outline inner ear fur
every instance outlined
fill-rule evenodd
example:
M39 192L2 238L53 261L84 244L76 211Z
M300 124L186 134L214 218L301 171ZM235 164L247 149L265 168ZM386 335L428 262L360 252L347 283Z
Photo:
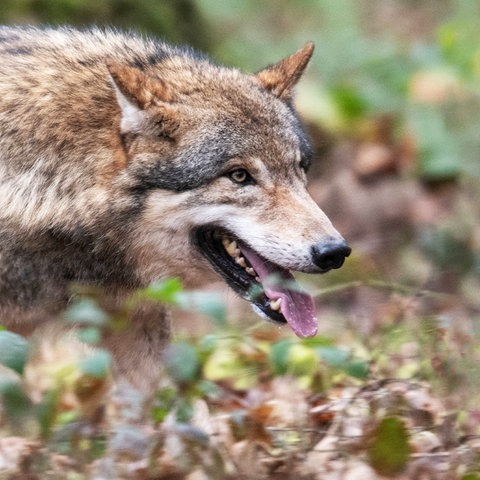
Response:
M114 83L123 95L132 103L142 109L148 108L155 100L165 102L170 102L174 99L171 90L165 82L159 78L156 78L144 72L137 68L115 62L107 62L107 68Z
M178 111L171 103L174 99L172 89L162 80L146 73L137 68L115 62L108 62L107 67L116 95L117 101L121 111L121 127L122 133L143 133L154 128L159 136L169 137L173 136L178 127Z
M310 60L314 50L314 44L309 41L304 47L293 54L274 64L269 66L254 75L264 87L280 99L286 100L290 99L293 93L293 88L299 80L306 68Z

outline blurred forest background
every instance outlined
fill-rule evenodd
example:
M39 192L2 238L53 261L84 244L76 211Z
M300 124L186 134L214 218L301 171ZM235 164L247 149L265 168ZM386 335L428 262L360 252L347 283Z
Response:
M151 287L151 296L177 306L195 303L197 312L175 311L175 341L165 354L165 380L146 414L142 396L128 391L109 397L108 351L74 362L63 345L28 357L28 343L9 337L0 338L6 372L0 378L3 402L0 447L0 478L148 478L241 478L370 479L383 478L480 479L480 11L478 0L225 0L1 0L0 21L7 24L102 25L134 30L206 51L218 62L253 72L288 55L312 39L317 47L310 67L297 92L297 105L312 135L317 158L310 174L310 191L354 249L344 267L321 278L306 276L302 279L318 300L320 335L313 340L297 340L288 331L262 322L222 287L220 302L215 288L205 294L183 292L175 280ZM83 332L83 340L96 343L99 311L89 298L73 308L69 318L92 319Z

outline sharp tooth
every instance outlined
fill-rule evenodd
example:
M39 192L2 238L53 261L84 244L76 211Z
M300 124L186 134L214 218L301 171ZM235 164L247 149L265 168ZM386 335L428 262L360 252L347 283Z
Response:
M240 256L235 258L235 262L242 267L245 268L247 267L247 265L244 258Z
M236 241L232 241L225 246L226 249L230 256L234 257L237 249L237 245Z
M248 274L252 276L256 276L256 273L254 269L250 267L246 267L245 269Z
M279 299L273 300L270 303L270 308L275 311L281 310L280 309L280 307L282 299L281 298L277 298Z

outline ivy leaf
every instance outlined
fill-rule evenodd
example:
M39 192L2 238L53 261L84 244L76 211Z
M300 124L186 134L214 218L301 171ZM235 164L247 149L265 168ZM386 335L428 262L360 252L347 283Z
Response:
M2 376L0 379L0 397L2 408L4 415L2 416L11 426L16 432L22 432L31 416L34 411L33 405L30 399L24 391L22 385L19 380L12 378Z
M210 292L192 291L184 291L181 283L178 278L171 278L165 280L153 283L148 287L140 292L140 296L147 299L161 302L168 305L174 305L184 309L199 312L207 315L211 317L221 325L225 325L226 313L226 308L219 294Z
M194 311L207 315L214 319L219 326L225 326L226 322L226 307L219 294L211 292L192 291L190 292L178 292L175 297L175 303L180 307L187 310Z
M288 353L288 373L297 378L302 388L307 388L311 386L317 372L318 372L319 360L314 350L301 344L296 344L291 346Z
M108 373L110 367L111 361L111 357L109 352L105 350L98 350L90 356L86 358L81 360L79 366L84 374L98 379L102 379L106 377Z
M386 476L393 476L401 472L409 459L410 451L408 440L408 432L403 422L399 419L395 417L387 417L382 420L376 428L373 437L373 441L368 449L368 457L370 465L381 475Z
M177 296L182 290L182 286L181 281L177 278L171 278L159 282L155 282L150 285L145 289L141 291L142 296L148 299L153 300L159 301L166 304L176 304Z
M293 341L289 339L283 339L273 344L270 351L269 358L271 364L275 375L283 375L287 373L288 369L288 365L289 351L293 344Z
M229 381L235 389L246 390L256 385L258 381L257 368L246 362L244 357L240 354L236 348L230 345L220 347L208 357L203 367L203 373L205 378L213 382L223 380Z
M13 370L21 375L23 374L25 365L28 358L28 343L25 338L17 334L4 330L0 332L0 364L1 364Z
M179 383L187 383L193 381L197 376L200 366L197 352L196 352L195 348L187 343L170 344L166 349L163 356L165 369L172 379Z
M97 304L94 300L86 298L73 305L66 311L65 316L68 322L74 324L83 324L95 327L102 327L108 324L109 320L108 316Z
M49 390L45 393L40 404L37 407L37 419L39 423L42 438L47 438L50 434L54 425L58 411L58 407L61 393L59 388Z
M344 365L343 369L349 376L360 379L364 379L368 377L369 371L369 362L362 360L354 361L348 362Z
M101 339L101 332L99 328L95 327L91 326L93 327L88 327L81 329L78 333L78 337L82 342L94 345L99 344L99 343Z
M169 387L160 388L156 393L153 408L152 406L151 415L152 419L157 423L161 423L166 417L174 407L176 401L178 397L178 395L175 389Z
M367 361L363 360L353 360L350 352L344 349L326 346L327 347L318 347L317 351L324 362L331 366L340 369L350 376L356 378L362 379L367 377L369 372L369 365Z
M335 347L318 347L317 351L320 355L323 361L334 367L342 367L348 360L350 356L350 352L346 350Z

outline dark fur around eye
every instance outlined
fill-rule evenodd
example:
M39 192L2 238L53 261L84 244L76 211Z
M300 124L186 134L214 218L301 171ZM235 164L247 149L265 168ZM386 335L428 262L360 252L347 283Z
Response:
M311 152L302 152L299 165L300 165L300 168L306 172L308 172L312 162L312 156Z

